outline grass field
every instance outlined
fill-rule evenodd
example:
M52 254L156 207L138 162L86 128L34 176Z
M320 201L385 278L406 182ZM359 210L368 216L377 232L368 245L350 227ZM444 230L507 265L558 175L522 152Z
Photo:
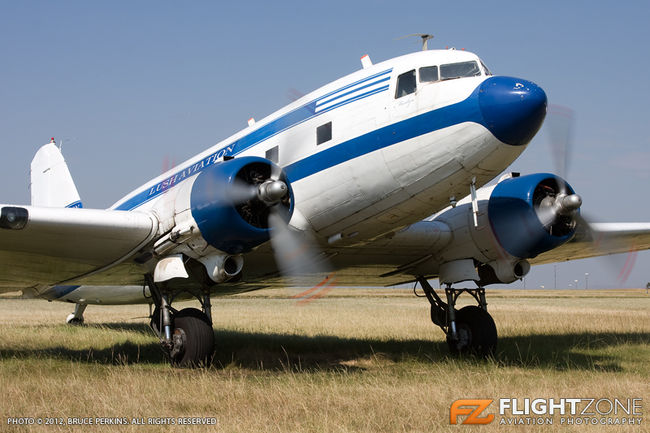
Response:
M216 426L173 426L176 431L274 432L503 431L613 431L628 432L647 431L648 415L641 426L560 426L557 416L552 426L499 426L499 416L488 426L449 425L449 407L454 400L465 398L620 398L642 398L645 414L650 404L650 296L643 290L577 291L488 291L489 308L497 324L500 338L497 357L489 360L461 359L448 356L443 333L428 320L428 303L406 290L338 290L323 298L300 307L282 291L266 291L213 300L217 353L213 367L205 370L174 370L166 364L157 341L146 325L147 306L87 307L85 327L70 327L63 323L72 306L42 301L0 298L0 431L169 431L168 426L152 425L104 426L8 426L8 417L58 418L111 417L160 421L168 417L214 417ZM489 409L496 412L496 400Z

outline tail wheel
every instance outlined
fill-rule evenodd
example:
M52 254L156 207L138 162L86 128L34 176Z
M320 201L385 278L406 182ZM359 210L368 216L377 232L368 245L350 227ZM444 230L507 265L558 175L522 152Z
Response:
M174 314L173 319L174 324L173 343L173 348L169 354L173 365L179 367L198 367L209 366L212 359L214 348L214 333L208 317L201 311L195 308L186 308Z
M490 314L483 309L477 306L466 306L456 312L456 327L458 339L454 340L448 338L447 342L452 353L459 354L469 353L481 356L489 356L494 354L496 350L497 338L497 332L495 323Z

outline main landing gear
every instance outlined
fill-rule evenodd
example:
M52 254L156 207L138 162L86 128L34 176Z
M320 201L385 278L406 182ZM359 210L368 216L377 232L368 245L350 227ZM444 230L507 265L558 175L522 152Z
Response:
M146 281L151 293L155 308L151 316L150 326L159 337L162 347L174 367L206 367L210 365L214 350L214 332L212 328L210 296L208 292L196 297L201 301L202 309L186 308L179 311L171 307L172 299L171 294L161 290L150 275L146 275Z
M447 336L447 341L450 351L455 354L473 354L486 357L495 354L497 340L497 330L493 319L487 311L487 304L485 298L485 290L481 287L474 289L453 289L449 283L445 289L446 303L441 299L424 277L418 276L417 280L423 289L426 296L431 305L431 321L440 327ZM455 309L456 300L464 292L468 293L476 299L478 306L465 306L459 310Z

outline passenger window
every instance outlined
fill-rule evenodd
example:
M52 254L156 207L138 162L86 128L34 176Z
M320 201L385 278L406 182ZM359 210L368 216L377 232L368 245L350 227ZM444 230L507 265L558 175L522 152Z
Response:
M434 82L439 80L438 70L438 66L432 66L428 67L423 67L419 69L419 81L422 83L430 82Z
M398 76L397 81L396 91L395 98L399 98L415 92L416 88L416 79L415 70L411 70Z
M265 155L266 159L267 159L275 163L278 163L279 159L279 150L278 146L276 146L272 148L267 150Z
M319 145L332 139L332 122L329 122L325 124L318 127L317 128L316 132L317 138L317 145Z

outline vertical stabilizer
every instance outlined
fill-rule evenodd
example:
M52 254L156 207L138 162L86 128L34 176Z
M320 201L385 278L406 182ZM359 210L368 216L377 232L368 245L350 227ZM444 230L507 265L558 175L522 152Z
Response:
M64 159L60 150L53 140L39 149L31 162L30 178L31 202L32 206L51 207L82 207L80 197Z

